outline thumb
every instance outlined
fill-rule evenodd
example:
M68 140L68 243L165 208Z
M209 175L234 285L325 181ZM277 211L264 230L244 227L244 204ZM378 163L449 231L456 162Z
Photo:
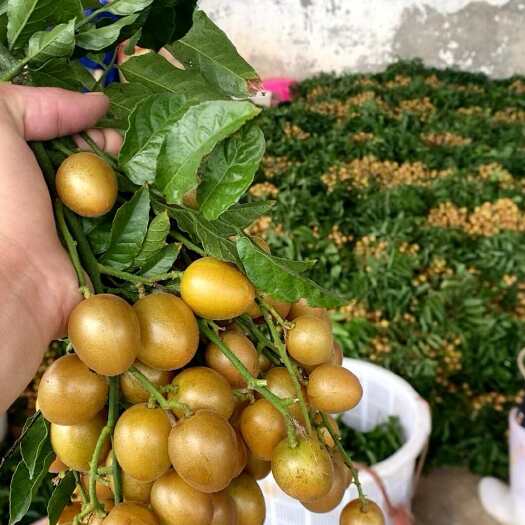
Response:
M101 93L84 94L57 88L40 88L10 85L0 85L0 98L13 118L20 133L24 136L25 140L46 140L65 135L72 134L93 126L105 114L109 107L109 99Z

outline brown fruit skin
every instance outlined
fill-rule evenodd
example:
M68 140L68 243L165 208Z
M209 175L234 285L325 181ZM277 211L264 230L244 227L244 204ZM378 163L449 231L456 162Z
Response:
M142 346L138 354L138 359L149 367L161 370L175 370L183 367L193 358L197 350L199 342L199 333L196 319L192 312L180 298L168 293L154 293L140 299L135 303L134 309L139 319L142 336Z
M235 432L227 420L215 412L208 410L200 410L188 419L182 420L173 427L168 440L169 457L174 468L184 481L197 490L206 493L217 492L227 487L233 476L237 458L237 445Z
M245 408L241 416L241 433L250 451L258 458L267 461L271 460L273 451L286 434L286 425L283 417L279 411L270 403L265 399L259 399L254 403Z
M63 472L68 469L67 465L64 464L60 459L56 457L54 461L51 464L48 470L49 473L56 474Z
M258 366L261 373L265 373L272 368L273 364L267 356L262 353L260 353L258 359Z
M97 294L79 303L71 313L68 324L68 336L79 358L90 368L101 375L112 376L123 373L132 365L141 347L140 330L138 319L132 307L123 299L111 294Z
M258 458L251 453L249 453L245 470L246 473L250 474L253 478L257 480L261 480L265 478L270 473L271 469L271 464L269 461L265 461Z
M143 388L139 382L130 372L125 372L120 378L120 382L121 392L126 401L132 404L144 403L149 400L150 394ZM167 371L154 369L144 364L139 361L135 361L133 365L135 367L153 384L159 389L169 384L173 377L173 373Z
M81 424L64 426L51 423L50 433L52 446L55 453L60 460L71 469L83 472L89 471L89 463L94 452L99 435L106 422L105 414L101 413L89 421ZM103 445L101 456L101 460L104 459L109 449L109 439Z
M113 508L103 521L103 525L159 525L159 521L155 515L147 508L139 504L131 502L126 502L115 505Z
M213 505L212 500L209 494L205 494L189 486L175 471L171 470L154 482L151 493L151 506L164 525L210 525L213 515Z
M237 525L263 525L266 517L266 506L263 494L258 484L252 477L247 474L243 474L233 480L228 488L228 492L234 501L237 512Z
M331 327L329 323L311 315L304 315L295 318L293 322L294 326L288 331L286 339L286 347L290 355L300 363L309 366L314 366L329 361L332 355L333 349L333 341Z
M164 411L158 408L150 409L144 404L138 404L132 406L123 413L118 420L115 427L113 443L115 455L123 471L138 481L147 482L152 482L166 472L170 465L168 453L168 438L171 428L170 420Z
M211 257L204 257L195 261L186 268L181 280L181 294L182 298L196 314L207 319L216 320L226 320L242 315L254 301L255 295L254 287L243 274L236 269L233 265Z
M270 369L266 375L267 387L274 394L281 398L296 398L295 388L292 380L286 368L284 367L275 367ZM299 403L295 403L288 407L291 414L295 419L304 424L304 420ZM306 399L306 389L301 387L304 399Z
M249 452L241 433L239 429L234 429L236 438L236 460L234 468L232 472L232 479L240 475L247 465L248 458Z
M235 504L232 498L226 490L212 494L211 495L213 506L213 518L210 525L237 525L237 512Z
M330 448L334 448L336 444L330 433L326 427L322 426L318 431L322 441L326 446ZM333 433L337 436L341 435L340 429L336 419L331 416L327 414L327 418L329 426ZM316 415L315 420L316 424L322 424L322 419L320 415Z
M295 320L298 316L309 315L316 317L320 319L330 319L326 309L319 307L312 307L308 305L306 299L300 299L300 300L292 304L288 316L288 320Z
M79 215L85 217L98 217L110 211L115 203L118 192L117 178L111 166L101 158L91 152L80 152L71 155L62 162L56 174L56 189L60 198L65 205Z
M76 355L70 354L61 357L52 363L43 375L38 388L38 398L39 408L47 421L61 425L73 425L89 421L105 407L108 391L108 386L105 378L92 372Z
M332 356L329 362L331 364L342 366L343 362L343 353L341 347L338 343L334 341L333 350Z
M333 461L334 471L334 475L332 485L328 493L321 498L305 502L301 502L303 506L312 512L317 513L324 513L329 512L337 507L341 502L347 487L346 482L346 478L345 465L340 462Z
M341 513L339 524L342 525L384 525L385 523L384 514L378 505L372 501L368 500L367 511L366 513L362 512L361 507L361 502L358 498L351 501L346 505Z
M205 367L192 367L184 370L177 375L171 383L175 387L175 391L169 394L169 400L175 400L188 406L194 412L201 409L209 409L215 411L226 419L229 419L233 412L235 405L235 401L232 389L227 380L220 374L211 368ZM178 418L184 417L184 411L176 408L172 410Z
M243 363L253 376L257 377L259 373L259 364L257 351L254 345L247 337L236 332L228 331L222 335L222 340L225 344ZM206 347L205 360L207 365L225 377L234 388L241 388L246 387L246 382L241 375L229 360L215 344L211 343Z
M284 319L288 316L291 306L291 304L272 297L267 294L262 294L262 298L271 306L275 309L280 316ZM246 312L252 319L256 319L263 316L263 314L258 304L254 301L247 310Z
M358 404L362 397L363 393L361 385L358 379L352 372L342 367L329 364L324 364L314 369L310 375L307 387L307 393L310 404L315 408L328 413L337 413L350 410Z
M110 487L101 482L102 481L97 480L95 485L96 487L96 491L97 499L101 501L106 500L113 499L113 493ZM82 486L87 494L89 491L89 474L81 474L81 482Z
M124 501L129 501L139 503L148 504L150 500L150 495L153 482L143 482L135 479L121 469L121 488ZM113 461L113 453L110 452L105 462L105 466L110 467ZM111 489L114 493L113 477L110 475L110 483Z
M301 501L308 501L320 498L328 494L333 482L333 467L331 459L328 453L321 445L318 440L307 437L299 437L298 444L294 449L289 447L287 438L283 439L274 450L272 457L272 473L279 487L290 496Z
M74 520L75 516L81 512L81 504L77 502L65 506L57 522L57 525L72 525Z

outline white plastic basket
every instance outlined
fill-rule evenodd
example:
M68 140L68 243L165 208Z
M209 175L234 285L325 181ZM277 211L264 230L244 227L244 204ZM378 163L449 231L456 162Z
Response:
M403 429L405 440L404 445L393 455L373 467L384 483L388 497L394 506L405 505L409 510L414 489L414 475L416 460L423 450L429 438L431 427L431 416L428 404L404 379L381 367L364 361L345 358L343 365L357 375L361 382L364 391L363 398L357 407L343 415L343 421L349 426L360 431L368 431L384 421L391 415L398 416ZM261 484L268 508L265 525L335 525L339 523L339 514L346 503L358 496L354 485L349 489L339 507L327 514L314 514L304 508L300 503L284 494L279 488L270 474ZM368 473L362 472L359 476L366 495L378 503L384 509L387 525L394 525L387 514L387 507L379 488Z

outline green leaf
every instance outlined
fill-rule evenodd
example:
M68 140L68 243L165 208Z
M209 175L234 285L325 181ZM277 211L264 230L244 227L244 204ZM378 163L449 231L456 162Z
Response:
M114 83L105 89L105 94L109 97L111 104L109 112L99 123L100 126L109 127L114 127L122 129L126 129L128 125L128 117L135 107L142 101L154 93L148 88L138 83Z
M77 45L83 49L99 51L111 45L117 41L123 28L132 24L138 19L139 14L132 14L122 18L111 24L99 28L92 26L80 32L77 37Z
M111 242L111 237L112 221L110 216L107 215L100 218L91 219L87 218L82 218L82 224L85 229L87 224L92 226L90 230L86 232L91 247L95 254L101 254L107 251Z
M135 49L141 36L142 32L142 28L139 28L128 40L125 46L124 47L124 51L125 55L130 56L134 54L135 53Z
M56 26L50 31L43 31L35 33L29 40L27 51L27 60L33 65L44 64L48 59L57 58L68 57L72 54L75 44L74 29L75 31L75 21L71 20L70 22Z
M8 15L9 19L7 31L7 36L10 49L18 49L24 47L35 33L46 30L50 27L58 24L67 22L75 18L81 18L83 15L82 6L79 0L9 0L7 4Z
M297 273L297 262L290 261L269 255L260 248L248 238L244 237L237 240L236 244L238 253L248 277L257 289L267 293L276 298L289 302L295 302L302 298L306 299L309 305L330 308L341 306L346 303L345 299L323 288L313 281Z
M146 182L153 183L156 175L157 158L166 135L169 130L181 117L191 105L197 103L197 100L192 100L187 95L162 94L153 96L138 105L130 115L128 129L119 156L119 164L128 177L135 183L140 185Z
M221 215L221 221L234 226L239 229L243 230L248 227L258 218L263 215L270 213L275 204L275 201L259 201L255 202L240 204L232 207Z
M118 209L115 215L111 231L111 239L110 246L101 259L102 263L113 267L122 270L130 266L141 249L147 230L149 220L150 204L150 198L148 188L140 188L132 198Z
M38 460L35 470L35 476L31 479L27 468L23 460L18 464L11 480L9 500L9 525L13 525L21 521L28 511L34 496L48 472L49 467L55 456L54 452L50 452L46 455L41 455Z
M154 0L113 0L112 2L108 3L105 7L104 11L110 13L122 16L128 15L140 12L152 4Z
M236 49L224 32L213 23L203 11L197 10L193 16L193 25L189 32L182 39L166 47L177 58L183 62L188 69L198 69L210 83L229 95L241 97L249 95L247 80L259 79L257 73L238 53Z
M43 449L47 446L49 449L48 430L48 425L39 412L38 416L22 439L20 446L21 455L29 474L30 480L34 476L37 463Z
M207 160L202 181L198 189L198 195L199 209L206 219L213 220L217 218L226 210L238 201L251 185L265 149L264 136L259 127L250 126L242 129L236 134L217 145Z
M192 23L192 14L196 4L196 0L180 0L176 1L164 0L157 0L150 8L146 19L143 25L142 37L140 42L140 46L150 49L158 50L167 44L176 40L184 36L191 27Z
M180 229L188 233L194 241L201 244L208 255L224 260L237 263L238 259L235 244L228 238L230 230L224 228L219 221L208 221L194 210L181 208L173 208L169 207L168 212L176 221Z
M142 273L143 276L147 277L151 277L169 272L173 266L177 258L181 248L181 243L175 243L163 247L163 248L149 259L145 264Z
M129 59L119 67L126 79L130 82L141 84L154 93L172 93L198 97L209 100L214 99L219 99L224 97L221 93L208 84L208 83L201 74L195 71L187 71L179 69L174 66L163 57L155 53L147 53Z
M212 151L216 144L236 131L247 121L255 117L261 111L250 102L220 101L209 101L191 107L177 123L171 128L162 146L158 161L156 185L164 194L168 203L181 203L184 195L196 187L198 182L196 174L202 159Z
M167 212L163 211L156 216L151 222L148 229L144 242L140 251L134 260L133 265L139 267L143 267L151 258L165 247L166 239L170 230L170 221Z
M72 471L68 471L64 477L56 487L51 495L47 505L47 510L49 525L56 525L61 514L66 505L68 504L75 489L76 483L74 475Z
M95 84L95 80L85 67L78 62L60 58L51 60L38 70L31 72L31 79L33 84L37 86L57 87L76 91L80 91L84 89L91 90Z

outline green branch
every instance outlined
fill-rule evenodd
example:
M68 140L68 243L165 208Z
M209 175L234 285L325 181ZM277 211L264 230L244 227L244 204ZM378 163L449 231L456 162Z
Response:
M160 281L176 279L180 278L183 272L177 271L154 275L150 277L140 276L112 268L97 262L97 268L100 273L112 276L135 284L152 285Z

